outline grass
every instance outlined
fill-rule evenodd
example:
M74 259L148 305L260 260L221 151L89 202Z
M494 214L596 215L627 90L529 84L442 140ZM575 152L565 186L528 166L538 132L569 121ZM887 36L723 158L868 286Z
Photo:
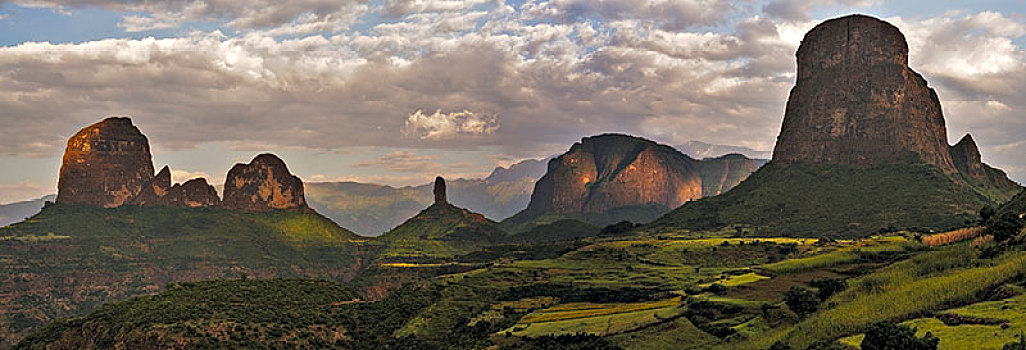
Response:
M601 316L645 310L666 308L680 304L680 297L666 300L645 303L613 304L575 303L562 304L534 312L523 317L519 323L540 323Z
M703 350L711 348L721 340L700 330L685 317L681 317L670 321L623 334L612 336L608 338L611 342L627 350L658 350L669 349L692 350Z
M803 164L778 165L771 162L754 173L746 180L723 195L690 202L646 226L643 231L653 234L681 229L698 230L710 230L739 225L766 236L806 236L857 237L872 233L910 229L943 231L962 226L973 220L981 206L996 204L974 188L928 164L892 164L869 169Z
M861 258L860 253L864 251L871 252L876 252L899 251L904 250L904 238L897 236L889 236L859 242L854 245L826 253L804 258L790 259L774 263L762 265L757 268L779 274L788 273L792 273L856 262Z
M985 232L985 227L971 227L967 228L963 228L943 233L925 236L924 235L921 239L925 245L934 247L959 242L979 237Z
M855 285L831 300L836 302L837 306L818 312L795 326L785 339L793 348L804 348L819 340L830 340L858 333L871 323L884 320L905 318L929 311L942 309L947 306L971 303L983 291L1022 274L1026 273L1026 253L1013 253L991 262L979 262L983 266L975 267L968 248L926 253L909 260L897 263L878 272L859 279Z
M772 277L763 276L753 272L742 274L729 276L709 283L699 284L698 287L707 287L713 284L720 284L729 287L734 287L752 283L771 278Z
M533 313L527 316L528 321L523 320L512 327L502 332L510 332L513 336L534 337L549 335L573 334L582 333L602 336L621 333L659 323L678 316L682 314L685 308L676 300L668 301L630 305L618 305L596 309L578 310L570 310L545 314L541 316L534 316L535 321L531 321Z

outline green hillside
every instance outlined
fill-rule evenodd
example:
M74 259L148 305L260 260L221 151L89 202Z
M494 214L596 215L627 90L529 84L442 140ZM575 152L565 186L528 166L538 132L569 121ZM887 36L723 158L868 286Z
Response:
M344 280L353 278L374 251L374 246L312 211L286 211L263 213L243 213L213 208L198 209L125 207L106 209L87 206L58 204L47 207L29 220L0 229L0 320L0 347L9 346L36 327L59 318L84 314L105 303L159 291L168 283L226 278L314 277Z
M332 281L289 279L274 279L261 281L215 281L172 284L162 294L135 298L102 307L85 317L65 320L45 326L14 349L80 349L85 344L92 344L100 348L116 346L133 349L226 349L337 348L342 349L411 348L416 342L392 338L391 334L409 318L437 297L437 291L429 286L411 286L382 301L370 303L359 301L356 291Z
M932 166L921 164L897 164L868 169L849 168L841 166L815 166L795 164L788 166L780 166L770 163L733 189L722 195L688 203L647 226L645 231L658 232L681 230L699 231L734 226L744 227L748 231L763 235L856 237L873 233L909 229L939 231L961 226L976 219L976 213L985 205L995 205L991 197L975 190L957 175L947 175Z
M440 258L448 258L469 253L487 246L500 243L506 238L506 233L500 229L497 223L488 219L481 215L446 203L435 203L394 229L384 234L378 239L385 247L380 259L391 261L427 261Z

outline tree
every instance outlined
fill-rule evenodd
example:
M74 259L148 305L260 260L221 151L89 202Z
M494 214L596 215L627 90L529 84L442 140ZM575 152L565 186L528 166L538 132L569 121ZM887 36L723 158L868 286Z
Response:
M989 234L993 235L995 241L1001 242L1005 242L1018 236L1023 227L1023 221L1014 213L1010 212L1006 212L1001 214L989 222L987 230Z
M985 205L984 207L980 209L979 214L981 220L980 222L984 224L988 222L988 220L996 214L996 210L993 206L989 205Z
M1018 337L1018 341L1014 341L1010 343L1005 344L1002 348L1002 350L1026 350L1026 335L1020 333Z
M784 302L787 306L798 315L805 316L817 310L820 300L815 293L807 288L799 286L792 286L785 294Z
M861 350L936 350L939 343L939 338L933 337L931 333L927 333L922 339L915 336L916 329L907 326L888 321L883 321L870 326L866 333L861 345Z
M847 282L843 279L837 278L835 279L819 279L811 281L809 284L813 287L817 288L818 292L817 293L818 298L822 301L826 300L837 293L847 289Z

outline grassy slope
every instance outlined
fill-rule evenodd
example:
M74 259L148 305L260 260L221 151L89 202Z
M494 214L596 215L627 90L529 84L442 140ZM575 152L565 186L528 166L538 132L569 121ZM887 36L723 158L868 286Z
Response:
M723 195L688 203L652 223L646 230L656 232L678 229L703 230L732 225L747 226L762 235L814 236L827 235L842 237L862 236L880 231L908 228L943 230L963 225L974 218L975 213L986 204L994 204L989 199L930 166L922 165L891 165L870 169L802 165L778 166L771 163L763 167L738 186Z
M212 281L174 285L160 295L140 297L106 305L85 317L59 321L44 327L20 344L16 349L76 349L88 344L102 348L161 349L169 348L212 349L243 348L348 348L367 349L402 341L392 339L391 335L408 317L428 304L438 293L432 288L415 286L407 288L380 302L367 303L358 301L356 291L334 282L296 279L274 279L259 281Z
M238 213L220 209L195 209L127 207L107 209L73 205L54 205L24 222L0 229L0 302L0 332L7 345L33 328L57 318L83 314L103 303L158 291L171 281L190 281L243 276L266 278L276 276L303 276L348 280L361 269L360 261L370 247L357 236L313 212Z
M506 235L494 221L489 220L478 214L447 204L433 204L414 217L378 238L386 247L380 258L388 260L427 259L450 258L457 255L467 254L488 245L499 243Z

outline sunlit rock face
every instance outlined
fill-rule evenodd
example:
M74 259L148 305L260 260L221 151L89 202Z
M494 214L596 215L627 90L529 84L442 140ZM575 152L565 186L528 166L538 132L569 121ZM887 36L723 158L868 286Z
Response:
M291 174L282 160L273 154L261 154L253 159L249 164L237 164L229 171L225 184L222 205L229 209L256 212L305 208L306 204L304 196L302 180Z
M129 118L119 117L111 117L82 129L69 139L62 163L59 180L57 203L84 204L111 208L127 204L138 196L145 186L152 184L155 177L147 138L140 131Z
M568 152L550 161L547 173L537 183L527 212L582 213L599 213L618 207L655 203L671 208L676 207L690 200L702 197L702 182L698 172L696 161L667 146L643 139L624 135L608 134L585 138L579 143L574 144Z
M884 164L923 160L950 174L957 171L949 154L945 124L938 97L922 76L908 67L908 46L902 33L891 24L868 16L852 15L823 22L807 33L797 52L798 79L790 94L782 127L773 155L773 163L839 164L858 167L871 167Z

